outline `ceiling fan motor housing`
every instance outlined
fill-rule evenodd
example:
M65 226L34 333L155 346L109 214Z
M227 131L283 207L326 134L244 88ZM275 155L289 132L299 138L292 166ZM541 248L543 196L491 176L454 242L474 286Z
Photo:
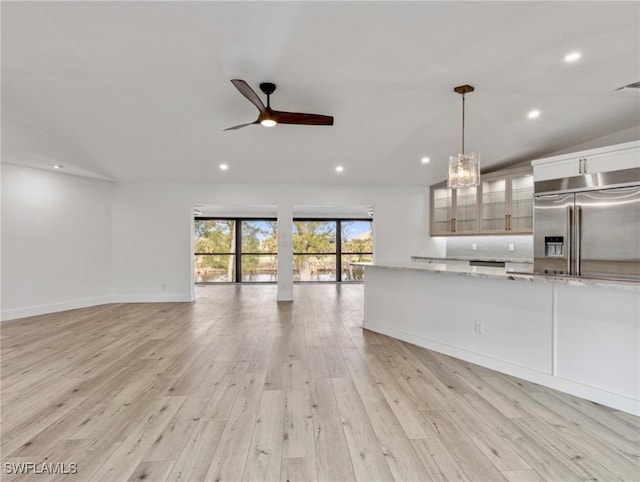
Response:
M260 84L260 88L263 93L267 95L270 95L274 93L276 89L276 85L273 83L269 82L265 82Z

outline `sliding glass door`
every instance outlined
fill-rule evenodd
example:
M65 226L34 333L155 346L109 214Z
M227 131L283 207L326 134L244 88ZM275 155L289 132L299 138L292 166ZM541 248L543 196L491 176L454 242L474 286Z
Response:
M194 222L194 279L195 283L276 282L278 277L277 261L278 227L275 219L214 218L198 217ZM371 219L294 219L292 230L293 252L293 278L295 282L362 282L364 278L364 268L356 263L372 261L373 247L372 224Z
M194 222L195 229L194 238L194 282L199 283L234 282L277 282L277 223L274 219L204 218L196 218Z
M194 262L194 272L195 282L201 283L218 282L236 282L236 221L224 219L195 219Z

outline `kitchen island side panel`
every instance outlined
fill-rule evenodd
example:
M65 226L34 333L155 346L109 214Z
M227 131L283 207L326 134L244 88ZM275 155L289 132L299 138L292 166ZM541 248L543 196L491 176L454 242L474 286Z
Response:
M537 277L527 280L523 277L481 275L470 270L466 276L462 271L440 272L404 266L372 266L366 268L363 328L397 338L448 355L577 396L636 415L640 415L640 293L634 284L597 281L590 285L583 281L554 280ZM478 334L476 322L484 323Z
M556 314L557 322L557 376L640 400L640 293L632 291L605 289L589 286L574 286L559 284L555 285L557 302Z
M544 283L516 282L505 279L469 277L465 276L367 267L365 287L365 316L363 327L498 370L504 370L506 365L515 370L522 368L551 375L552 371L552 286Z

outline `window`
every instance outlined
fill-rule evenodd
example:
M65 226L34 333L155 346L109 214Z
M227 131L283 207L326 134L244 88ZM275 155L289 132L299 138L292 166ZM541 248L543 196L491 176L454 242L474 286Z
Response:
M373 243L372 222L368 220L341 220L341 281L364 281L364 267L351 264L358 262L372 262L373 248Z
M199 283L232 282L277 282L277 222L272 219L222 219L196 218L194 224L195 229L194 252L194 282Z
M254 282L262 282L277 281L277 222L270 220L241 220L241 264L240 269L241 277L241 281Z
M336 244L337 221L333 220L294 220L293 227L293 259L294 281L337 281Z
M194 220L194 279L195 283L240 282L276 282L278 277L277 236L277 223L275 219L201 218ZM372 224L371 219L294 219L292 239L293 243L293 280L297 282L362 282L364 278L364 268L353 263L372 262L373 247Z
M236 281L235 240L236 222L233 220L195 219L194 262L194 274L196 282L231 282Z
M372 222L368 219L294 219L293 234L294 281L335 281L360 282L364 280L364 267L352 264L358 262L371 262L373 251Z

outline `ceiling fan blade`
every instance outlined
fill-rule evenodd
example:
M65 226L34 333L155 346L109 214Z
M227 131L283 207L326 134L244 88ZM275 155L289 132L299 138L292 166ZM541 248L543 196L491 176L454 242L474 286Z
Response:
M259 123L258 121L254 121L254 122L242 124L227 128L222 131L225 131L234 130L242 128L250 125Z
M333 125L335 119L331 116L303 113L297 113L278 111L271 111L270 113L272 118L279 124L315 125Z
M231 81L232 83L244 97L248 99L251 103L255 105L261 113L266 111L266 107L262 101L255 92L244 80L238 79L232 79Z

